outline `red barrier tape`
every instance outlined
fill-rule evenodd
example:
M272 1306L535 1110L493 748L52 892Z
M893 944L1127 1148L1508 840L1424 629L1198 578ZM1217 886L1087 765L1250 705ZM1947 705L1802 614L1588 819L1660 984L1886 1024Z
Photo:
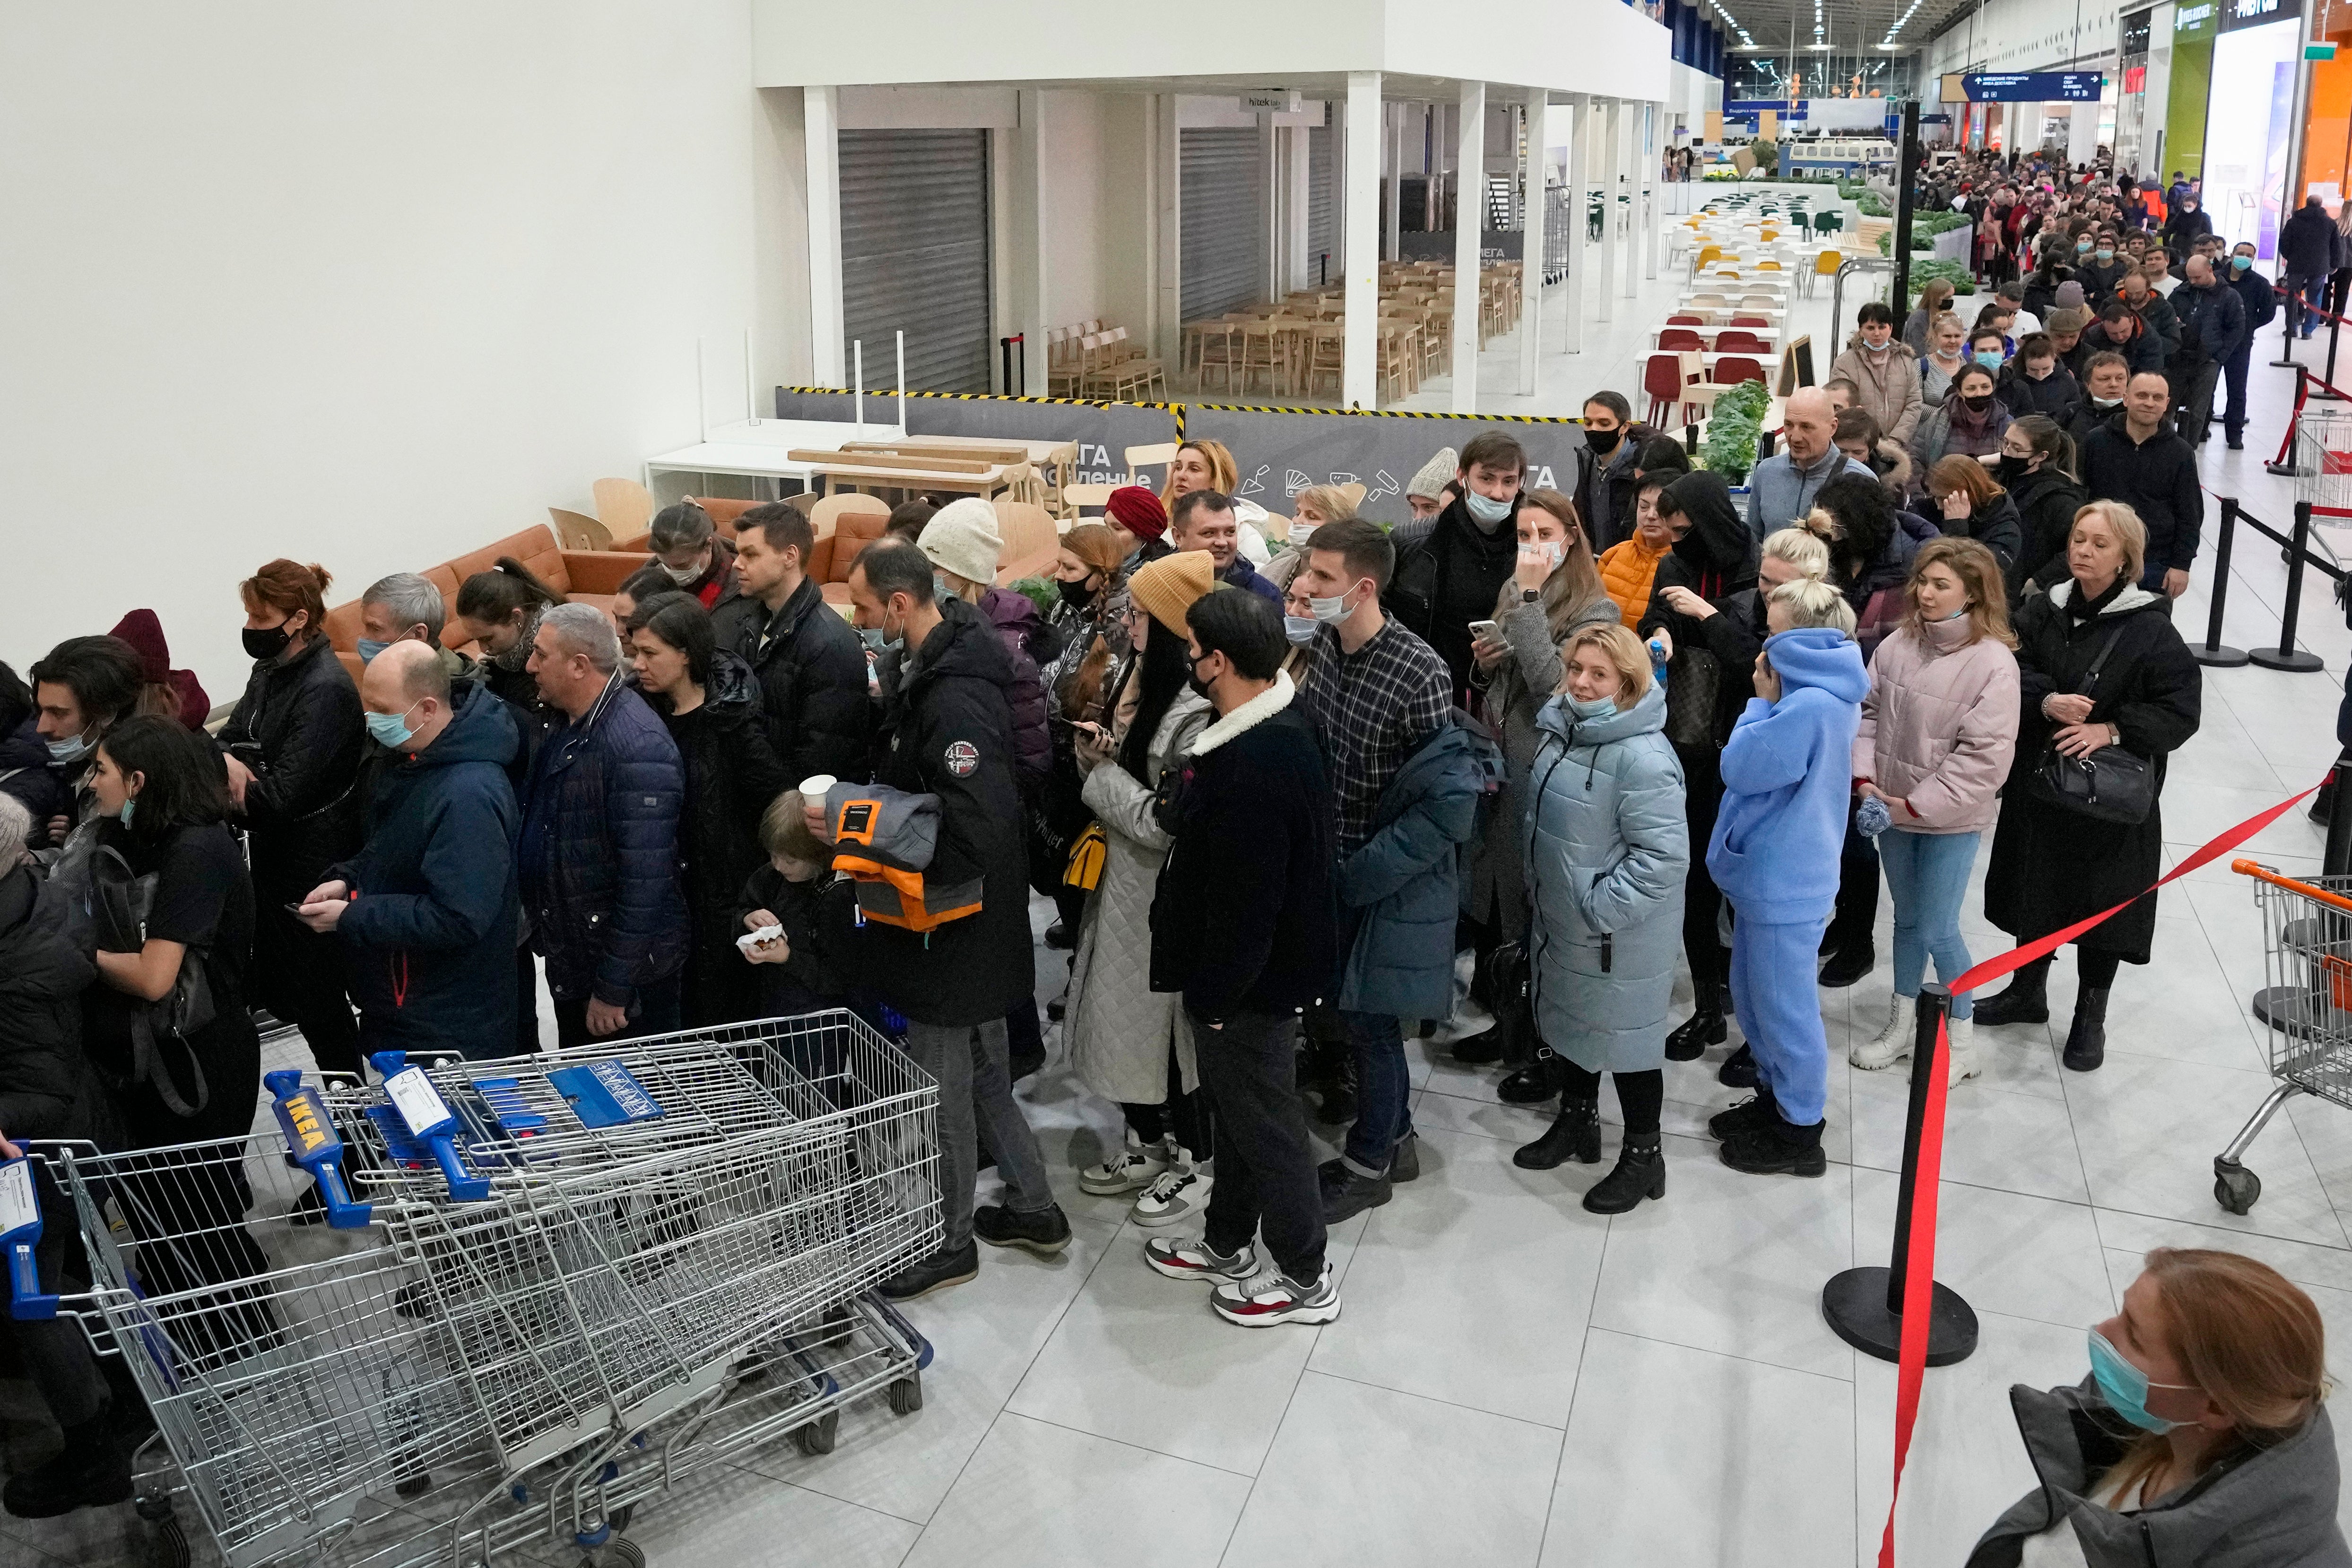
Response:
M1905 1260L1905 1312L1899 1353L1894 1459L1894 1490L1878 1558L1879 1568L1895 1568L1895 1521L1904 1472L1918 1412L1931 1316L1937 1218L1948 1073L1938 1071L1929 1083L1921 1133L1909 1254ZM1977 965L1948 984L1955 996L1977 988L2046 956L2163 886L2230 853L2317 790L2316 784L2230 829L2201 846L2140 895ZM1948 1030L1939 1023L1937 1062L1948 1060Z

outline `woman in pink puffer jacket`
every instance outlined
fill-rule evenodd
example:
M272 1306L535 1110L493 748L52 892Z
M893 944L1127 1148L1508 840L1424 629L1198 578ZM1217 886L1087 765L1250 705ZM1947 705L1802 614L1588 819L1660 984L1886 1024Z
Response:
M1944 537L1924 544L1915 556L1906 588L1912 612L1875 650L1853 756L1857 789L1884 801L1892 821L1877 843L1894 904L1894 992L1885 1024L1874 1038L1851 1046L1849 1061L1866 1071L1885 1068L1911 1053L1916 1003L1930 954L1947 985L1971 965L1958 922L1980 835L1998 819L1998 793L2011 768L2020 719L2020 682L2000 565L1989 549L1974 539ZM1971 998L1963 992L1953 998L1949 1021L1950 1083L1956 1085L1979 1071L1972 1051Z

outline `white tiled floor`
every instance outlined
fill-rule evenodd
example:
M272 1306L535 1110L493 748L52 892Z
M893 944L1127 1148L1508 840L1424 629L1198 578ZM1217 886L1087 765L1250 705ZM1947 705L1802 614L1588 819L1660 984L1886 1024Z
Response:
M782 1448L642 1510L632 1532L656 1564L1128 1564L1195 1568L1263 1561L1369 1565L1815 1564L1874 1561L1888 1498L1894 1371L1849 1350L1822 1324L1817 1292L1833 1270L1885 1258L1893 1224L1906 1088L1899 1075L1834 1071L1830 1175L1819 1181L1738 1177L1716 1162L1702 1120L1732 1101L1707 1061L1668 1068L1668 1196L1613 1221L1585 1214L1576 1199L1604 1166L1525 1173L1507 1158L1544 1121L1494 1102L1494 1077L1414 1045L1423 1176L1333 1237L1348 1306L1328 1328L1248 1333L1216 1322L1196 1291L1150 1273L1119 1204L1077 1194L1071 1174L1117 1136L1117 1115L1051 1066L1024 1090L1077 1236L1059 1260L988 1252L979 1281L913 1305L909 1315L938 1347L919 1415L852 1409L830 1457ZM2049 1027L1983 1032L1988 1075L1952 1095L1938 1275L1975 1303L1983 1336L1972 1360L1931 1374L1898 1535L1905 1568L1952 1564L2030 1479L2008 1411L2007 1388L2080 1377L2084 1325L2104 1314L2151 1245L2220 1245L2263 1258L2314 1291L2333 1327L2352 1333L2352 1113L2305 1101L2275 1121L2249 1155L2265 1191L2243 1218L2212 1202L2210 1162L2267 1089L2263 1040L2242 1006L2263 975L2249 893L2222 863L2165 891L2155 964L2122 974L2104 1071L2063 1073ZM2315 574L2305 591L2303 636L2330 662L2324 676L2239 670L2209 674L2201 733L2174 760L2163 807L2171 854L2321 777L2351 639ZM0 1566L100 1568L142 1560L143 1527L124 1510L45 1523L0 1520ZM1663 278L1578 356L1549 361L1542 412L1570 412L1587 387L1631 384L1633 336L1662 315ZM2241 534L2226 631L2237 645L2273 642L2284 577L2277 552ZM2208 484L2283 524L2293 492L2215 441L2205 458ZM1879 970L1851 991L1822 993L1834 1050L1887 996L1884 905ZM2257 840L2255 853L2292 870L2315 871L2322 840L2298 810ZM2274 447L2284 413L2284 373L2258 367L2252 446ZM2201 629L2210 583L2209 549L2180 618ZM52 1441L20 1423L0 1433L20 1459ZM1971 902L1966 925L1979 957L2002 948ZM1039 950L1042 995L1058 988L1063 957ZM2053 1009L2072 1005L2071 961L2053 974ZM1516 361L1498 344L1490 378Z

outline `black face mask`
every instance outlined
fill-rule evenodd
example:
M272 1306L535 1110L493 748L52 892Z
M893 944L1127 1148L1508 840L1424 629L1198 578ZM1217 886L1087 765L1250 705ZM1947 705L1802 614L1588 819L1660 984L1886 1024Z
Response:
M2012 487L2030 473L2031 458L2001 454L1995 472L2004 490Z
M1088 579L1074 581L1056 580L1056 587L1060 600L1077 609L1085 609L1094 599L1097 591Z
M271 661L282 654L292 640L284 624L268 629L245 628L242 632L242 643L247 654L257 661Z
M1192 691L1204 700L1213 700L1210 685L1202 680L1198 674L1198 661L1187 656L1188 673L1187 685ZM1212 655L1202 654L1202 660Z
M1605 456L1613 452L1622 438L1622 431L1613 429L1602 431L1587 428L1584 432L1584 442L1599 455Z
M1988 410L1994 400L1992 394L1978 394L1960 398L1963 405L1971 412L1980 413Z

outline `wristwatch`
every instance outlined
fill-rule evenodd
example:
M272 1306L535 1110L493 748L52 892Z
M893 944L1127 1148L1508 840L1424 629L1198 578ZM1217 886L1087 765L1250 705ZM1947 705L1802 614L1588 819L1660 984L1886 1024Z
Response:
M1520 602L1524 605L1540 602L1541 597L1541 590L1523 590Z

